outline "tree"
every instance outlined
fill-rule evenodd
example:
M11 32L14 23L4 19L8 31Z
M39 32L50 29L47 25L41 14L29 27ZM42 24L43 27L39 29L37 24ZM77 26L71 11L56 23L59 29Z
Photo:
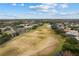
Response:
M11 39L11 35L6 33L3 33L1 38L0 39L0 44L2 44Z

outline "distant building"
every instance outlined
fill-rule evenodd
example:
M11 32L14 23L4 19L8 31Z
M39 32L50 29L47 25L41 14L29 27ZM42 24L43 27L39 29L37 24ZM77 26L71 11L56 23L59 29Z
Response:
M15 32L13 28L9 26L7 26L3 28L0 28L0 30L2 33L6 33L12 35L12 37L14 37L16 32Z
M79 35L78 31L72 30L68 31L64 34L75 36L79 36Z
M0 28L0 33L2 33L4 29L5 28Z
M65 24L59 23L56 25L58 29L64 29L65 28L64 25Z
M75 37L75 39L79 40L79 37Z
M71 30L72 29L68 27L64 29L64 32L67 32Z
M25 27L25 24L19 24L21 25L17 25L15 29L16 33L20 34L25 32L27 30L23 27Z

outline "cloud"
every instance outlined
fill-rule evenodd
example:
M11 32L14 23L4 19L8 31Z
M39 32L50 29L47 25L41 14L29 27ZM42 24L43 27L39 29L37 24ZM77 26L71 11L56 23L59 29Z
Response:
M23 2L21 5L22 6L24 6Z
M78 11L74 12L76 11L72 11L68 12L61 12L58 14L63 15L78 15Z
M74 10L66 10L70 7L70 5L66 3L65 5L65 3L63 4L49 3L41 3L43 4L38 4L32 5L34 4L29 5L29 9L28 10L30 11L26 12L22 13L24 14L20 14L16 15L18 19L19 18L39 18L37 19L44 18L52 18L50 19L57 18L58 20L58 18L62 19L61 18L65 19L68 18L73 18L71 19L75 18L79 18L79 12L78 12ZM20 6L24 6L24 4L20 4ZM66 7L67 9L65 9Z
M42 4L34 6L29 6L30 9L39 11L48 12L48 11L53 9L58 5L53 3L52 4L50 3L42 3Z
M69 6L66 4L61 4L62 9L63 8L67 8Z
M53 8L57 6L59 4L53 3L42 3L42 5L46 5L50 7L51 8Z
M12 3L12 6L16 6L18 4L16 3ZM24 6L24 3L21 3L20 6Z
M16 3L11 4L14 6L16 6Z
M29 8L36 10L48 10L49 8L49 6L45 5L38 5L34 6L30 6Z
M66 15L70 13L62 12L61 12L58 14L62 15Z
M55 9L50 10L54 13L55 13L59 12Z

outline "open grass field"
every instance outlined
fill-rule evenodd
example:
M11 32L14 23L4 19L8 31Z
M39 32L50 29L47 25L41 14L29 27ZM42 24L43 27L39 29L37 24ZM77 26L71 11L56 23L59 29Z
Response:
M38 27L38 28L27 33L22 34L16 37L11 40L0 46L0 55L3 56L11 56L9 55L16 56L20 55L19 56L21 55L22 56L29 56L27 55L34 56L42 56L49 55L53 55L59 51L60 51L64 42L64 38L54 32L54 30L52 30L48 25L50 24L45 24L42 26Z

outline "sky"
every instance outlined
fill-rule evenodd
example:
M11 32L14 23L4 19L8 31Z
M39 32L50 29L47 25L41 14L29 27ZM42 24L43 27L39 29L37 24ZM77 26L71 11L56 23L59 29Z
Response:
M79 4L77 3L0 3L0 19L79 19Z

